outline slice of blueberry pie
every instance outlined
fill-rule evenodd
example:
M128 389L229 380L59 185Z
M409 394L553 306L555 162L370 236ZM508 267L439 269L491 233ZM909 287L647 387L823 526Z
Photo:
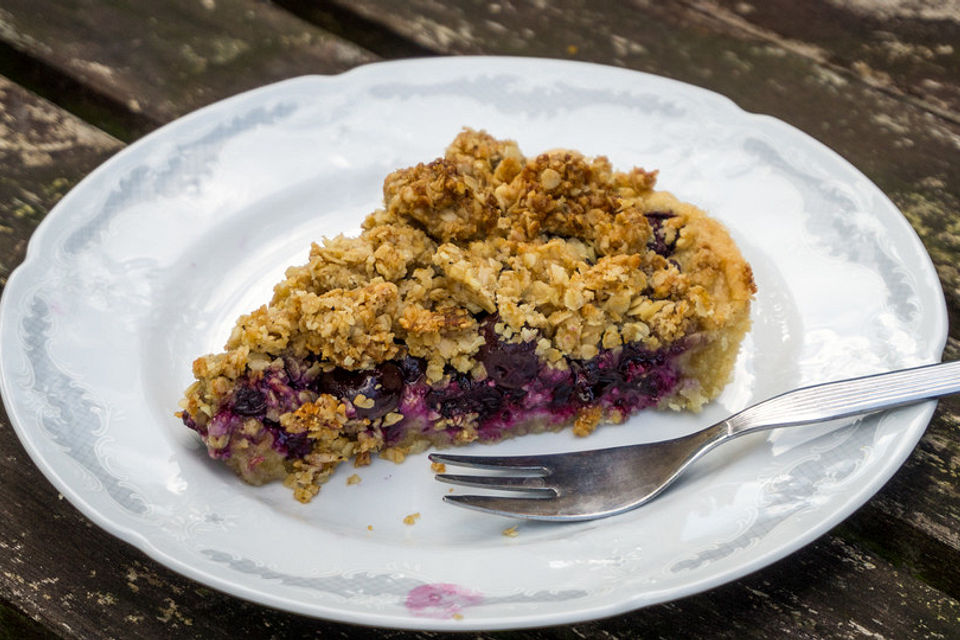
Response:
M359 237L336 237L312 246L307 264L290 268L268 304L239 319L222 353L199 357L192 366L196 381L187 389L179 417L201 436L211 456L223 460L250 484L282 479L303 503L311 499L340 463L368 464L373 454L396 461L425 448L484 442L571 425L577 435L587 435L601 422L618 423L644 407L696 410L717 395L730 377L740 342L748 328L750 301L755 289L751 270L723 227L696 208L654 188L655 171L614 172L608 160L561 149L525 159L515 143L465 129L439 159L391 173L384 183L384 207L370 214Z

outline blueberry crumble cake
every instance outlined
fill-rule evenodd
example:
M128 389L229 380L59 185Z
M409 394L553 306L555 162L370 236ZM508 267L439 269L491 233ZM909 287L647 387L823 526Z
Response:
M749 306L755 287L751 270L723 227L698 209L654 188L656 173L637 168L617 173L605 157L590 158L565 149L525 158L515 143L464 129L439 159L391 173L384 182L384 206L368 216L358 237L339 236L312 246L307 264L290 268L268 304L239 319L222 353L202 356L192 364L196 380L186 391L178 417L201 436L211 456L225 461L243 479L255 485L281 478L301 502L309 501L340 463L368 464L373 454L398 462L412 452L479 441L489 443L526 433L572 426L577 435L587 435L601 422L618 423L645 407L696 410L719 393L731 374L741 340L749 326Z

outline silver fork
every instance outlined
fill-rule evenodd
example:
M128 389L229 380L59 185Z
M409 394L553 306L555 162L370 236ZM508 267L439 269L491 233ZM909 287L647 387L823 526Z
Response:
M643 444L569 453L522 456L474 456L434 453L429 456L433 462L499 472L495 475L471 475L437 474L436 480L476 488L503 490L520 493L513 496L481 495L444 495L446 502L493 514L524 519L555 521L579 521L607 517L633 509L653 499L678 478L693 462L718 445L745 434L773 428L807 424L870 413L960 392L960 361L930 365L800 388L763 401L703 430L675 439Z

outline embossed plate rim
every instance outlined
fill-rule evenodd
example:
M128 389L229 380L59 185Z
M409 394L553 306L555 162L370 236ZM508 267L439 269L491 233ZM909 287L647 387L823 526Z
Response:
M570 91L583 90L583 86L609 86L615 81L627 86L650 84L695 103L700 102L739 121L751 124L775 137L802 141L808 152L828 155L832 161L853 168L824 146L776 119L743 112L729 99L701 88L645 74L584 63L545 60L477 57L390 62L364 66L338 76L293 79L236 96L179 119L135 143L93 172L48 215L31 239L25 261L10 278L0 306L0 358L3 398L12 423L32 459L68 500L104 529L137 547L160 562L192 578L238 596L294 612L349 622L385 626L447 630L513 628L565 623L612 615L650 604L695 593L736 578L772 562L816 538L866 500L888 479L909 453L931 417L935 405L929 403L888 415L904 438L895 451L859 489L845 494L845 504L801 534L793 533L782 544L718 574L700 576L679 588L642 590L637 588L582 606L572 604L550 607L542 602L539 611L512 609L508 597L499 608L488 609L484 615L470 607L470 594L464 596L465 617L419 618L409 610L363 611L338 606L329 599L318 604L315 594L305 593L299 598L273 594L269 580L252 578L253 572L271 570L265 565L246 565L247 573L196 566L189 557L173 552L158 542L154 533L118 522L118 516L93 504L90 490L70 479L68 471L50 450L51 440L20 400L15 379L23 374L15 357L21 346L7 341L20 319L17 297L44 283L29 280L44 258L57 257L54 233L84 220L83 202L91 197L88 192L101 180L109 181L112 172L130 158L149 153L214 115L228 116L253 104L268 103L273 96L336 84L348 88L391 81L403 85L405 74L447 73L466 80L495 72L517 78L545 73L569 73L580 85L566 87ZM946 339L946 313L935 272L918 239L901 216L888 213L892 205L876 189L889 222L906 235L898 241L920 261L910 266L926 289L934 338L923 345L921 360L937 359ZM404 573L410 584L427 577L426 571ZM571 527L569 539L591 534L589 529ZM625 527L622 520L599 525L610 531ZM546 548L564 548L565 544L552 541ZM877 421L869 429L885 428Z

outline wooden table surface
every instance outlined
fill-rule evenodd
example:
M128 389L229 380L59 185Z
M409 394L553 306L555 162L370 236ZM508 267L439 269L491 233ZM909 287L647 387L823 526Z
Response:
M921 237L938 270L953 321L960 312L960 5L956 0L824 0L534 1L526 2L343 0L2 0L0 8L0 285L21 260L33 229L64 194L97 165L145 133L200 106L259 85L307 73L332 74L381 59L454 54L504 54L586 60L651 72L722 92L747 110L772 114L830 145L872 179L899 207ZM943 400L929 428L906 464L871 501L831 532L777 564L710 592L604 620L538 630L470 634L477 638L960 638L960 433L960 398ZM95 526L63 499L29 460L4 415L0 427L0 638L433 638L441 634L368 629L286 614L224 595L178 575ZM943 358L958 358L956 321Z

